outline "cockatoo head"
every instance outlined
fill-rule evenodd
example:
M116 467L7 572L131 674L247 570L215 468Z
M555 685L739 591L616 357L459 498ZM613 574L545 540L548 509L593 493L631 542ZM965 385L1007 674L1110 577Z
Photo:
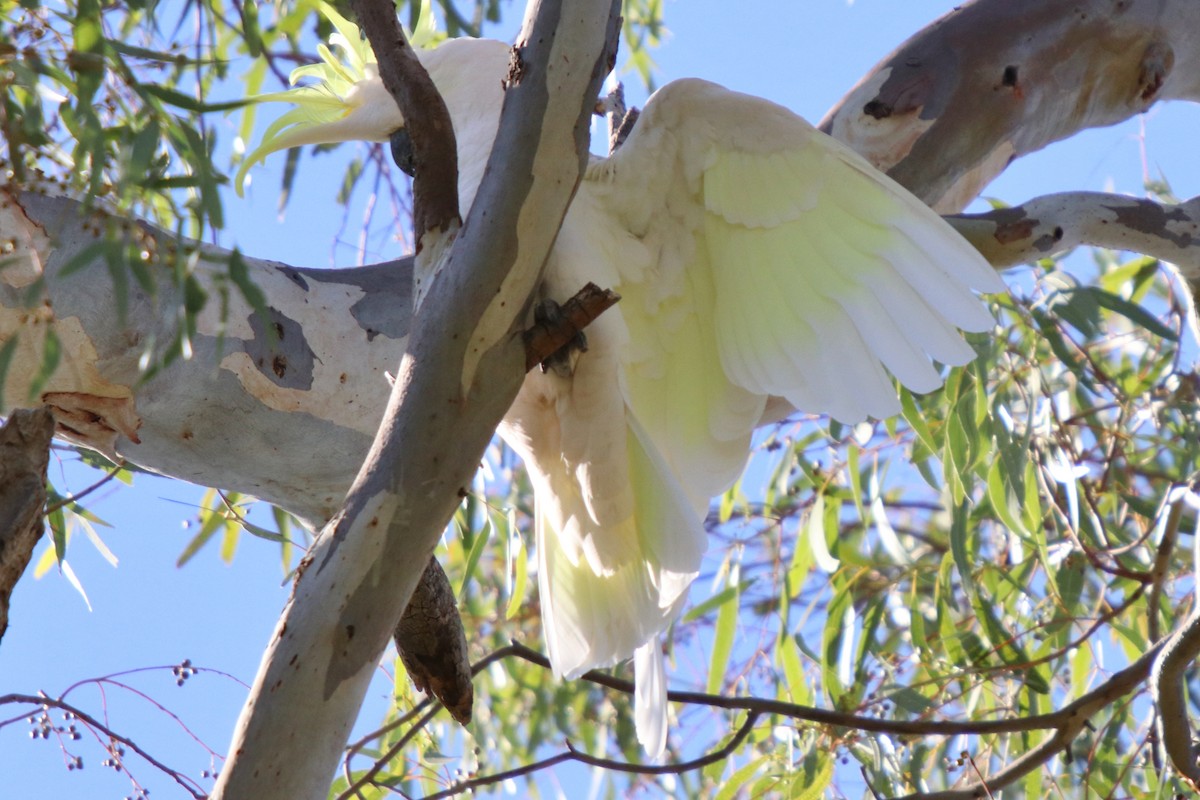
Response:
M317 79L314 83L253 98L254 102L287 102L295 105L269 126L260 144L247 155L235 176L234 187L240 196L248 170L273 152L303 145L355 141L386 142L404 129L404 117L379 77L376 57L357 27L323 1L317 6L336 28L328 43L317 46L322 62L296 68L289 77L293 84L305 78ZM432 15L423 7L422 20L409 40L445 101L455 130L459 150L460 194L464 210L470 203L494 141L503 94L501 81L508 67L509 47L502 42L478 39L454 39L435 47L427 47L433 37Z

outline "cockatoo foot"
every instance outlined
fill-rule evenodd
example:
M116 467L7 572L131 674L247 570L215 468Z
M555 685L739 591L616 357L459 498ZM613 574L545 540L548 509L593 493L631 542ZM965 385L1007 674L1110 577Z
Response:
M543 373L553 371L558 377L568 378L573 375L579 356L588 350L587 339L583 331L579 331L564 345L541 362L540 366ZM534 307L535 324L550 328L560 327L567 321L559 303L548 298L540 301Z

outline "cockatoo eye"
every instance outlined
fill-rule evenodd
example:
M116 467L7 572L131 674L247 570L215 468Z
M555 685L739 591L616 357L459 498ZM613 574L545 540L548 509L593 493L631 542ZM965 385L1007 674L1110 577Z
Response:
M411 177L415 177L416 167L415 158L411 139L406 128L402 127L389 136L392 158L396 165L404 172Z

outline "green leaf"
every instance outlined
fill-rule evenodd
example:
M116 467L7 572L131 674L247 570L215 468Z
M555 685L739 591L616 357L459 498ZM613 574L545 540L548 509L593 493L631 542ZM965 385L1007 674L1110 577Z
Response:
M64 563L68 539L68 530L63 507L59 506L47 514L46 521L50 527L55 556L60 566Z
M797 643L793 636L783 635L776 646L776 656L783 670L784 678L783 684L786 689L790 702L804 705L811 704L813 700L811 688L806 680Z
M8 408L15 404L5 400L5 385L7 376L14 357L20 334L19 331L12 334L11 337L0 346L0 407Z
M1016 494L1008 484L1005 479L1002 459L994 459L988 471L987 482L988 498L993 510L1003 523L1011 530L1028 539L1031 535L1022 523L1017 514L1020 508Z
M925 446L930 453L936 453L940 450L924 418L917 407L912 394L905 387L900 388L900 397L903 416L917 436L919 441Z
M952 510L950 537L951 554L964 586L969 589L974 586L973 566L976 562L973 550L970 546L969 519L969 505L964 501Z
M834 768L833 761L829 751L819 748L814 748L806 755L801 769L791 780L788 797L792 800L819 800L823 797L832 780Z
M730 586L711 596L703 602L689 609L682 618L682 622L687 623L702 619L716 609L723 606L732 598L736 598L743 589L749 587L755 580L747 579L738 584Z
M831 555L828 545L825 528L826 515L825 510L825 494L817 494L804 527L814 561L819 568L826 572L831 574L837 571L840 565L839 561Z
M755 776L765 767L769 765L770 756L762 756L751 761L737 770L726 780L721 788L714 797L714 800L733 800L741 795L750 781ZM720 778L726 766L725 762L717 762L711 778L715 781Z
M105 561L115 568L118 566L118 560L94 529L89 521L80 516L77 519L79 526L83 531L85 535Z
M224 525L225 521L222 515L213 510L216 499L216 490L208 489L201 500L199 516L201 523L201 527L197 534L187 544L176 562L176 567L183 567L212 537Z
M525 552L524 541L520 536L514 536L510 534L510 541L516 541L515 551L512 555L514 572L513 587L505 610L505 619L510 619L517 613L524 601L528 577L528 559ZM510 531L513 530L510 519Z
M292 520L292 515L286 511L276 506L271 506L271 512L280 537L282 566L285 575L290 571L292 556L292 543L290 535Z
M797 597L803 588L806 579L815 561L814 551L807 542L796 540L792 541L793 555L786 575L787 593L789 600Z
M848 587L852 584L848 581L837 581L834 596L827 607L825 624L823 628L820 660L822 675L822 685L831 703L836 707L840 707L840 700L849 687L842 684L838 669L841 652L847 632L845 626L847 609L852 609L852 597Z
M723 686L729 661L732 653L735 632L737 626L739 605L738 600L739 594L735 585L733 593L723 600L719 610L715 626L706 692L710 694L719 694Z
M248 267L238 248L234 248L229 255L229 277L237 287L245 300L262 320L266 321L269 317L269 311L267 306L266 297L260 287L255 284L250 276ZM273 331L272 326L267 325L267 331Z
M240 539L241 528L237 520L231 516L227 516L224 520L222 541L220 551L220 557L224 563L229 564L233 562ZM219 513L223 516L227 515L223 508Z
M354 188L357 184L359 179L363 173L364 164L361 158L356 156L352 159L345 172L342 183L336 197L336 202L340 205L348 205L352 196Z
M461 600L465 595L466 591L473 577L478 564L494 530L494 523L492 519L492 513L490 509L485 516L483 527L475 537L466 560L462 580L456 594Z
M277 531L273 531L260 526L249 521L247 517L243 514L237 521L239 527L254 536L269 541L279 543L283 543L288 540L285 535Z
M852 497L859 519L865 521L865 517L861 473L859 465L860 448L856 444L852 443L847 446L847 466L846 470Z
M220 112L235 110L243 107L250 101L245 99L216 103L207 103L192 96L171 88L156 84L139 84L136 89L143 97L156 99L168 104L196 114Z
M1153 315L1146 311L1143 307L1124 298L1096 287L1089 287L1085 290L1090 293L1099 306L1125 317L1129 320L1156 335L1169 341L1178 341L1178 334L1169 328Z
M256 0L243 0L242 9L243 41L250 56L257 59L262 53L263 46L258 19L258 8Z
M39 398L42 394L45 387L57 369L61 359L61 344L57 336L52 328L47 327L44 332L42 358L37 371L31 380L29 392L29 399Z

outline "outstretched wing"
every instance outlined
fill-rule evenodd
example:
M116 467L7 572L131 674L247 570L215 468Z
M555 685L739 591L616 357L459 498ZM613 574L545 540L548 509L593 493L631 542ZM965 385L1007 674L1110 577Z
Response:
M780 106L696 79L671 83L652 97L631 136L614 156L591 166L585 188L620 224L644 254L618 264L621 308L632 341L625 367L628 404L689 490L711 495L724 489L744 465L749 435L762 416L768 397L780 397L801 411L828 414L847 424L900 411L892 375L915 392L933 391L943 380L933 362L959 366L975 355L958 331L986 331L995 321L974 293L1004 291L1004 284L983 258L928 207L846 147Z

